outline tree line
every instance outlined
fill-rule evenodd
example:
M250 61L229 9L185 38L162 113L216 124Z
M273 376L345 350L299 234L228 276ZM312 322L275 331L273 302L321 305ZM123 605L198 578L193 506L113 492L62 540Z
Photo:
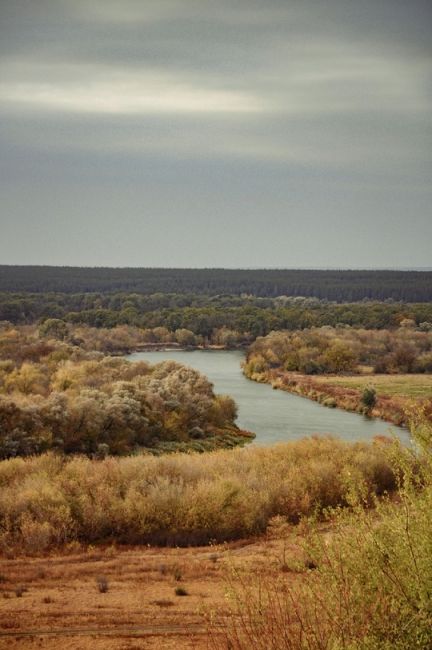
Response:
M92 292L163 293L190 293L211 295L228 294L238 295L247 294L264 297L276 297L281 295L315 297L341 302L353 302L365 299L378 300L390 299L411 302L432 301L432 271L346 270L255 269L187 269L153 268L99 268L1 265L0 270L0 291L84 293Z
M244 369L245 374L250 377L275 368L312 375L320 374L361 373L367 368L376 373L432 373L432 327L415 328L413 321L406 319L397 330L372 331L363 329L323 327L294 332L273 332L264 337L259 337L249 348Z
M31 294L2 292L0 296L0 321L6 321L16 324L31 324L54 318L75 325L84 325L100 328L110 328L122 325L128 325L146 329L163 327L172 332L181 329L190 330L194 335L210 339L214 331L223 328L233 331L249 340L279 329L294 330L327 325L334 326L341 324L372 329L396 328L403 319L412 319L418 325L432 321L432 303L412 303L367 301L341 304L315 298L281 296L275 299L251 297L157 294L147 296L138 294L84 294L47 293Z

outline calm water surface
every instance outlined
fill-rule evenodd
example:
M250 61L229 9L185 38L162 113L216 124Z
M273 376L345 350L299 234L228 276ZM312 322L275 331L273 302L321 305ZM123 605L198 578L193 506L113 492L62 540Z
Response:
M391 431L408 443L408 435L405 430L378 419L371 419L361 415L337 409L326 408L314 401L291 394L287 392L273 389L267 384L259 384L245 378L241 371L240 364L244 357L242 351L217 351L197 350L191 351L170 350L166 351L139 352L126 357L133 361L144 360L150 363L158 363L169 358L192 367L205 374L214 385L215 392L232 396L238 405L238 426L256 433L255 443L267 445L277 442L292 440L315 434L331 434L349 441L369 439L378 434L388 435Z

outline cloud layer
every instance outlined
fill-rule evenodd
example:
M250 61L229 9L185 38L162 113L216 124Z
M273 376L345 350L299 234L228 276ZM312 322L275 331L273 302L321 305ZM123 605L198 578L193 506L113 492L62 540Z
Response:
M430 204L432 76L430 35L432 8L429 1L369 0L360 3L349 0L241 0L237 2L201 0L58 0L5 0L0 7L0 137L3 204L1 254L3 262L125 265L334 266L432 266L427 240L432 236ZM176 247L166 241L170 233L178 239ZM79 247L76 229L86 231Z

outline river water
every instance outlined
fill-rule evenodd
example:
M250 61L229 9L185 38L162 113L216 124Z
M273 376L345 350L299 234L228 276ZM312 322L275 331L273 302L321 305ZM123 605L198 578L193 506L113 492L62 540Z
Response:
M132 361L144 360L150 363L158 363L169 358L192 367L205 374L213 384L216 393L227 394L234 398L238 407L237 423L239 427L256 433L255 444L265 445L292 440L315 434L331 434L349 441L368 440L379 434L388 435L392 432L407 443L409 438L406 430L378 419L371 419L359 414L347 412L340 409L323 407L317 402L283 391L275 390L268 384L260 384L247 379L242 373L240 365L244 357L242 351L195 350L191 351L175 350L138 352L126 357Z

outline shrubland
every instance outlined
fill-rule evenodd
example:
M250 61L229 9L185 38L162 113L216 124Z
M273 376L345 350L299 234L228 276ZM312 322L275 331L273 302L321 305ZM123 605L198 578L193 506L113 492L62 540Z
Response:
M189 448L206 449L215 441L234 445L240 434L235 427L235 406L230 398L214 395L211 384L199 373L170 361L152 366L104 356L103 352L133 349L143 332L124 326L108 331L72 328L60 319L42 322L41 328L4 326L0 333L0 439L4 460L0 462L0 551L8 558L22 553L39 554L55 549L68 552L84 544L104 543L186 545L209 544L275 532L303 547L303 561L288 564L283 556L276 571L233 570L228 577L231 611L209 640L214 649L249 650L365 650L417 648L427 650L432 645L432 575L430 559L432 551L432 435L427 404L415 407L408 416L416 443L409 449L381 438L373 443L346 443L329 438L313 438L268 448L248 448L202 454L180 453L156 456L145 453L124 456L145 449ZM414 372L420 360L426 373L431 333L408 322L394 332L365 332L342 328L274 333L253 345L245 370L255 377L273 376L281 383L294 357L326 368L318 372L360 373L387 358L389 372ZM377 397L371 389L363 395L363 407L374 410Z
M349 505L353 481L363 486L365 500L372 503L375 496L394 490L397 484L397 476L389 460L384 442L351 444L329 438L319 437L265 448L253 447L201 454L143 455L98 460L81 457L68 457L51 453L36 457L11 459L0 462L0 545L4 552L39 552L76 541L87 543L114 541L125 543L184 545L206 544L251 536L263 532L273 517L280 516L295 525L303 517L314 513L318 516L329 506Z
M276 331L265 337L260 337L249 347L243 370L247 377L257 381L271 383L273 387L288 391L316 401L327 407L337 407L375 417L379 417L398 425L407 424L406 410L413 398L420 405L424 406L427 418L432 421L432 400L430 388L430 374L432 370L432 331L415 327L410 319L395 330L369 330L341 327L334 328L328 327L312 328L294 332Z
M196 370L168 360L152 366L144 362L132 363L122 358L106 356L94 350L93 338L75 332L66 342L67 332L60 329L56 338L41 336L31 328L16 329L7 327L0 332L0 454L2 458L40 453L51 449L64 453L79 453L98 457L110 454L125 454L146 449L154 452L189 448L200 451L243 443L251 439L251 434L239 431L235 424L236 406L231 397L214 394L212 384ZM120 328L114 335L117 346L119 339L133 337L135 332Z
M227 574L231 609L221 627L212 630L210 647L214 650L229 648L233 650L404 650L413 648L428 650L432 645L432 564L430 560L432 549L432 427L425 419L422 410L411 412L411 423L415 444L410 452L393 446L388 459L398 480L397 495L375 498L374 509L368 508L368 494L359 480L353 481L349 508L330 508L326 514L326 525L321 525L315 517L303 522L301 534L285 526L285 544L301 543L304 561L293 566L281 565L282 570L251 573L234 569ZM279 531L283 530L283 522L278 521Z
M399 328L391 330L370 330L342 327L335 328L329 327L311 328L294 332L273 331L268 336L258 338L249 348L244 372L249 376L275 368L312 375L331 373L361 373L365 366L377 373L432 373L432 331L423 331L407 318Z

